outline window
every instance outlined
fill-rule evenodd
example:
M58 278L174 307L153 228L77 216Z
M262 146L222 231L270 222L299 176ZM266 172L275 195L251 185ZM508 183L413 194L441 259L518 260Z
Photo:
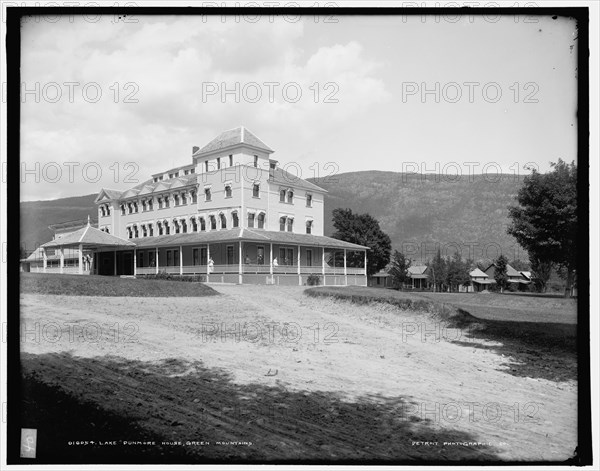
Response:
M203 265L207 265L207 257L208 253L207 252L207 248L201 248L200 253L200 264Z
M293 230L293 218L288 218L287 221L287 230L288 232L292 232Z
M227 254L227 264L229 265L233 265L234 263L234 248L232 245L228 245L226 248Z
M233 212L232 215L232 227L237 228L239 225L239 219L238 214L237 212Z
M187 233L187 221L183 219L182 218L181 223L182 231L183 233Z
M143 251L139 251L136 257L137 267L144 267L144 253Z
M179 195L175 194L173 197L175 206L179 206L180 202L179 199Z
M151 224L148 225L149 232L149 236L152 237L153 235L153 225Z
M136 225L133 226L135 238L138 238L139 237L138 226Z
M284 216L282 217L280 217L280 231L285 231L286 221L286 217Z
M219 218L220 216L221 228L222 229L226 229L227 225L226 221L226 217L225 214L221 213L220 212Z
M196 191L191 191L192 203L197 203L197 195Z
M181 204L183 205L187 205L187 196L185 192L181 194Z
M142 235L143 237L147 237L147 230L146 225L142 225Z
M205 231L206 229L206 223L204 217L200 218L200 229L201 231Z
M205 172L208 173L209 169L209 164L208 160L206 161L205 162Z
M256 155L254 155L254 167L258 167L258 156Z
M233 165L233 155L229 155L229 167L232 167Z
M279 264L282 265L288 265L290 266L294 264L294 250L291 248L285 249L287 248L280 248L279 253Z
M306 206L308 207L312 207L312 195L310 194L306 194Z
M171 250L167 250L166 254L167 256L167 266L172 266L173 264L173 259L172 257L173 255Z
M219 156L216 160L217 160L217 169L220 169L221 167L221 160Z
M313 221L307 221L306 224L306 234L310 234L312 233L312 229Z
M175 266L179 265L180 261L179 260L179 251L180 250L176 249L174 250L173 251L174 264Z
M153 210L153 201L151 198L150 201L149 199L147 203L148 207L148 210L151 211Z
M180 231L180 223L176 220L173 221L175 232L177 235Z
M293 204L293 198L294 194L292 190L289 190L287 194L287 201L289 204Z
M257 220L258 222L258 228L260 229L264 229L265 213L259 213L258 216Z
M254 183L253 186L253 197L255 198L259 198L260 192L260 186L258 183Z
M232 196L232 190L231 185L226 185L225 188L225 198L231 198Z
M197 233L198 229L197 219L194 217L191 218L191 219L192 227L192 231Z
M195 174L195 168L191 168L193 169L190 169L190 174Z
M165 234L168 235L170 234L170 226L166 221L164 222Z
M148 266L150 267L154 267L156 266L155 257L156 253L154 251L150 251L149 253L148 251Z
M280 189L280 202L285 202L286 196L286 190L282 189L281 191Z
M146 210L146 201L144 200L142 200L142 211L145 212L146 212L147 208Z
M126 213L126 209L124 204L123 204L120 206L121 210L121 215L125 215Z
M174 174L172 173L170 173L169 176L170 179L174 177Z
M133 212L132 205L131 203L127 203L128 214L131 214Z
M193 264L194 266L199 265L199 249L195 248L193 250Z
M169 196L165 196L164 199L164 206L165 208L169 208L170 206L170 198Z
M209 216L210 220L210 226L211 230L215 230L217 229L217 225L215 216L214 215L210 215L212 216Z
M184 175L188 175L189 174L189 170L185 170L184 173Z
M163 199L159 197L158 199L157 197L158 207L160 209L164 208L163 207Z
M205 194L205 201L207 202L211 201L211 192L210 188L205 188L204 192Z
M307 249L306 252L306 266L311 267L312 265L312 251L311 249Z
M158 230L158 235L163 235L163 228L162 223L158 222L157 224Z
M254 228L254 224L255 214L253 213L248 213L248 227L250 228Z

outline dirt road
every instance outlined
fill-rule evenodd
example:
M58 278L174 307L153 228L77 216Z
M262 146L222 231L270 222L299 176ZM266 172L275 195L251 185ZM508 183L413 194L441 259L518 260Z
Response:
M360 306L304 296L300 287L212 285L223 295L206 298L111 298L22 295L22 345L25 373L35 373L37 379L118 416L130 418L132 422L160 437L181 443L185 454L193 459L290 460L408 460L422 458L432 460L564 460L572 457L577 441L577 393L575 381L559 383L506 374L510 359L488 350L452 343L454 339L471 342L459 331L445 328L423 314L404 312L387 305ZM211 445L185 445L185 441L205 441Z

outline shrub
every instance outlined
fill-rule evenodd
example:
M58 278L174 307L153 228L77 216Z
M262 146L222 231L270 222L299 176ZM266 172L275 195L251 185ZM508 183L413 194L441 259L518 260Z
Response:
M321 281L321 277L319 275L312 273L314 274L310 274L307 279L307 284L310 286L316 286L320 285Z

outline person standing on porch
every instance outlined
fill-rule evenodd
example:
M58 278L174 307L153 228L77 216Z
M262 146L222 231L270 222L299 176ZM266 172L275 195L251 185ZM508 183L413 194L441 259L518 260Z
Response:
M214 262L211 256L208 261L208 267L209 273L212 273L214 270Z

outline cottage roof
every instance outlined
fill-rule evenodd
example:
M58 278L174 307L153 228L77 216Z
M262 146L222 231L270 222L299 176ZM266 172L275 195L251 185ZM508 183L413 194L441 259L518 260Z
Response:
M488 275L484 272L478 268L477 268L472 271L468 274L472 277L481 277L488 278Z
M420 265L422 266L410 266L408 269L408 273L411 275L423 275L427 269L428 267L424 265Z

